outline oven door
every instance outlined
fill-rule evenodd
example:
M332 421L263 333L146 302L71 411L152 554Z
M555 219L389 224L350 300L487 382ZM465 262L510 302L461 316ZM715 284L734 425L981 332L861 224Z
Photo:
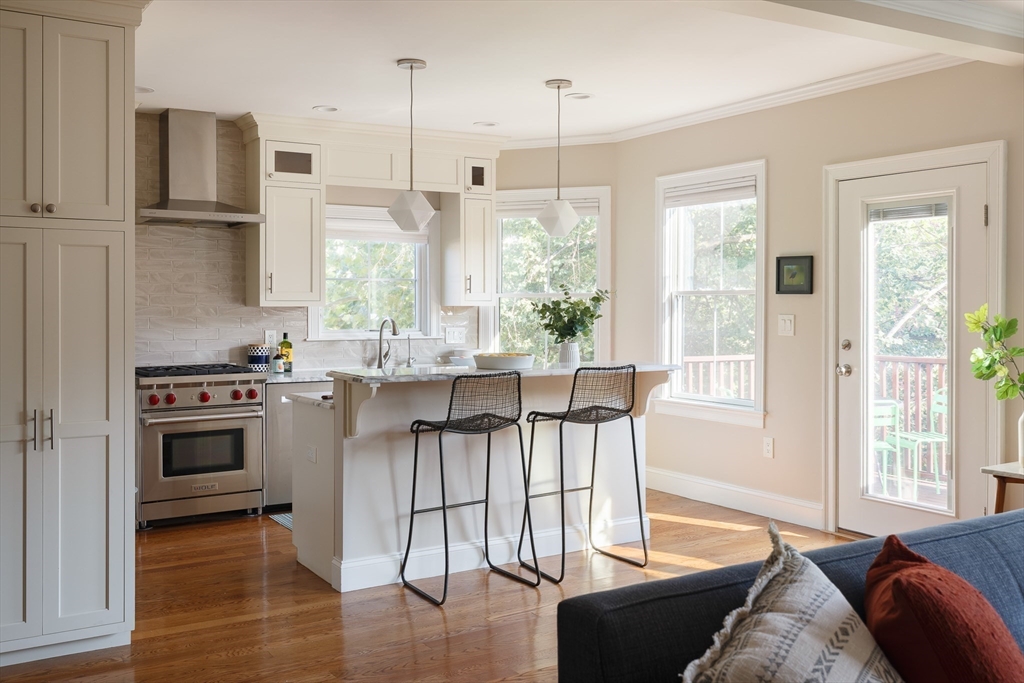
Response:
M262 489L263 431L263 411L258 408L225 408L199 411L158 411L142 415L141 439L142 502L146 503L257 490Z

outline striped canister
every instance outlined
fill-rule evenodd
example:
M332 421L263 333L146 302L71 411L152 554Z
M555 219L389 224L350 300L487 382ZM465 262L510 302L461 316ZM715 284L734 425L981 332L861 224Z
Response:
M251 370L258 372L268 372L271 346L263 344L250 344L248 347L248 365Z

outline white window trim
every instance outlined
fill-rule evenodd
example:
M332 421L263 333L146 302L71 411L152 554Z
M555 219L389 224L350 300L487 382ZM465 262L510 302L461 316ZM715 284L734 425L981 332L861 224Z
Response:
M440 243L440 212L436 212L427 227L426 257L417 264L422 274L421 294L424 294L420 314L424 322L424 329L410 332L402 330L401 336L410 335L413 340L439 339L436 331L440 329ZM368 228L379 222L393 222L386 207L339 205L327 204L326 209L326 219L339 218L364 223ZM307 341L377 341L379 332L372 330L360 330L344 331L331 334L322 334L320 327L320 307L308 307L307 322ZM330 229L326 230L329 238Z
M602 317L596 322L595 357L598 362L609 362L612 358L612 328L614 323L615 299L611 275L611 186L605 186L561 188L561 198L571 200L597 200L598 207L597 216L598 253L597 276L597 288L611 290L612 298L602 306ZM556 197L556 188L542 188L522 190L504 190L496 192L495 231L499 235L501 218L511 217L508 210L503 211L502 206L524 202L546 201ZM496 352L498 348L498 321L496 296L495 306L480 308L480 346L483 351ZM500 281L496 284L500 289Z
M666 248L665 203L665 192L673 187L723 181L740 176L755 176L757 254L755 260L756 269L754 406L748 407L711 399L706 400L674 398L669 396L667 386L659 387L659 395L653 401L657 413L744 426L763 428L765 415L764 402L765 349L766 255L765 225L766 161L762 159L749 162L658 177L655 184L656 242L657 259L659 343L658 348L659 358L665 363L671 363L671 289L669 285L671 270L671 255Z

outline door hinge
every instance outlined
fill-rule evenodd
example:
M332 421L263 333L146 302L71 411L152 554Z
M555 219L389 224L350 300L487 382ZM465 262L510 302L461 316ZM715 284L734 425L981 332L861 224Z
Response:
M987 204L984 207L984 226L988 228L989 222L989 208Z

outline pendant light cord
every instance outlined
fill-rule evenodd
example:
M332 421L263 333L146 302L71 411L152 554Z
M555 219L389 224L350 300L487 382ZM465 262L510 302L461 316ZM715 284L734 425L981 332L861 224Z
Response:
M560 200L560 109L561 97L560 95L561 85L559 85L556 90L557 106L557 135L556 158L556 200Z
M410 185L409 190L413 192L413 108L414 99L413 86L413 72L416 70L410 65L410 150Z

